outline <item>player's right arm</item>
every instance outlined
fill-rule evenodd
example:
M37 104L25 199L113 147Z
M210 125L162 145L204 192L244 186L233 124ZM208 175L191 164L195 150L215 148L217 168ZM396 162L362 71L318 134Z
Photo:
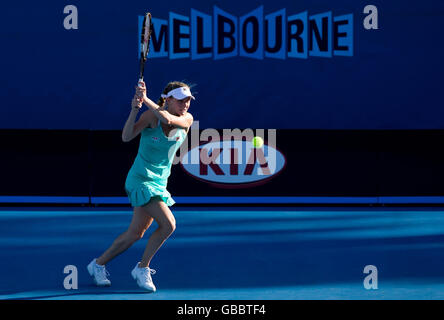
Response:
M150 125L154 116L153 112L150 110L145 111L140 117L138 121L135 121L138 113L142 105L143 104L135 96L132 101L132 109L130 114L128 118L122 131L122 142L128 142L135 138L144 129Z

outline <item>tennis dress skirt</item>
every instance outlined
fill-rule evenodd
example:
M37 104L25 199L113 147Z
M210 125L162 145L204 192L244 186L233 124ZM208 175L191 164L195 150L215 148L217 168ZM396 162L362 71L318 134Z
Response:
M146 128L141 132L141 136L138 153L128 174L125 183L125 190L128 196L130 202L133 207L142 206L146 205L153 197L158 197L169 206L175 205L175 202L170 193L166 190L169 175L170 176L172 164L177 151L185 139L187 134L185 129L176 128L171 131L169 137L165 136L159 120L156 128Z

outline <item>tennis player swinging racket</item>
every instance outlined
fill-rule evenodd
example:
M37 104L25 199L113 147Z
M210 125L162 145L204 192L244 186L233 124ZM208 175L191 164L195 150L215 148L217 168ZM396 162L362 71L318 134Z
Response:
M154 220L158 223L158 228L151 234L141 259L130 272L140 288L151 292L157 291L151 276L156 271L150 268L152 258L168 237L172 234L176 227L175 217L169 209L175 202L166 188L171 171L172 162L177 151L184 140L193 122L193 117L188 111L193 96L188 85L182 82L175 81L167 84L156 104L146 96L146 85L143 80L144 67L149 49L149 41L152 30L151 19L151 14L147 13L144 19L141 43L141 55L139 81L131 104L132 108L122 132L122 140L126 143L141 134L139 150L125 182L125 190L133 207L133 215L132 220L128 228L116 238L109 248L99 257L91 261L87 268L95 284L99 286L107 286L111 285L105 265L118 255L126 250L137 241L141 239ZM135 121L143 103L149 108Z

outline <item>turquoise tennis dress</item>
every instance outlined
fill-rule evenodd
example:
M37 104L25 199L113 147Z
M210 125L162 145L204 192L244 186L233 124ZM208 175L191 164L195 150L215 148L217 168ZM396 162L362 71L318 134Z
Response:
M186 130L181 128L175 128L169 133L174 133L171 137L166 137L160 124L160 119L156 128L145 128L141 133L141 137L137 156L128 174L125 184L125 190L133 207L146 205L152 197L160 197L168 206L172 206L175 202L166 188L169 175L170 177L172 163L178 149L185 139L187 134Z

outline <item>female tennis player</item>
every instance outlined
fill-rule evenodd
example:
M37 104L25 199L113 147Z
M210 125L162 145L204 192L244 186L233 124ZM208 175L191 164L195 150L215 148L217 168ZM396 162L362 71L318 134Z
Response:
M89 273L97 286L107 286L111 285L105 265L118 255L126 250L138 240L142 238L145 232L150 226L154 219L159 226L152 234L149 239L140 262L137 263L131 274L141 288L154 293L156 289L151 276L156 271L150 268L150 263L154 255L175 229L175 219L169 208L175 203L166 187L172 164L176 152L184 140L193 122L193 117L188 111L193 96L188 85L181 82L170 82L165 88L157 104L147 97L145 83L140 81L140 86L136 86L136 93L132 100L132 109L122 131L122 140L126 142L130 141L140 134L141 136L138 153L126 179L125 188L127 194L134 209L132 220L127 230L117 237L109 248L97 259L93 259L87 267ZM139 121L135 121L143 103L147 106L148 110L141 114Z

